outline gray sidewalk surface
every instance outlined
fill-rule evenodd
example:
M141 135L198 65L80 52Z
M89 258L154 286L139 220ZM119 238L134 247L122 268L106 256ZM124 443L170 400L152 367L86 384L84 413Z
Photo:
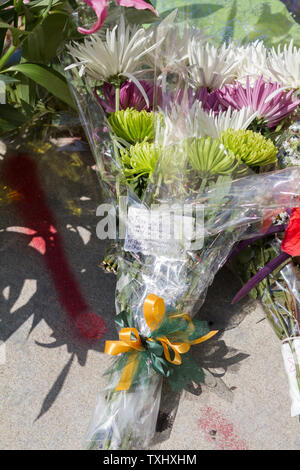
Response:
M93 412L97 394L105 383L102 375L111 361L103 352L105 340L117 338L114 322L114 297L115 277L104 273L97 265L104 251L104 243L96 238L97 219L95 211L102 199L92 157L87 153L75 153L72 148L69 152L41 153L31 157L37 177L45 197L31 204L24 203L20 189L15 191L3 178L3 168L8 167L13 173L11 181L22 181L21 170L15 162L10 165L6 155L0 162L1 183L0 190L0 340L4 342L0 348L0 449L77 449L81 447L88 424ZM240 283L226 267L218 275L208 294L208 299L200 313L201 318L209 320L213 329L222 329L216 338L194 347L194 355L208 371L206 383L172 398L172 409L169 400L163 399L158 425L158 432L151 449L300 449L300 426L298 418L291 418L288 386L281 357L280 344L264 316L261 305L247 300L233 307L230 302ZM102 338L92 341L82 338L79 333L82 326L80 311L84 306L101 318ZM51 236L53 222L55 226L53 247ZM30 178L30 170L23 178Z

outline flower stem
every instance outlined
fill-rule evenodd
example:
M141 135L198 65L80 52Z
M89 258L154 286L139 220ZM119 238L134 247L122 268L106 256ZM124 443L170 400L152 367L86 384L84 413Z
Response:
M49 0L49 2L48 6L44 12L42 16L44 18L47 16L52 7L53 0Z
M9 48L0 59L0 70L2 69L9 59L13 54L16 51L17 47L13 45L9 47Z
M207 178L203 178L201 184L199 191L200 194L202 194L206 186L207 182Z
M120 110L120 85L118 85L117 87L116 85L115 92L115 110L116 112Z

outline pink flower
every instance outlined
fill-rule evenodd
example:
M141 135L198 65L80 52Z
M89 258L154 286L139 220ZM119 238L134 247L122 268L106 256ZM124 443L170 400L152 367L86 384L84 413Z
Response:
M194 89L190 88L181 88L175 92L175 94L170 93L167 97L168 102L168 106L171 104L175 103L177 105L184 105L187 109L187 110L191 108L196 100L197 100Z
M216 113L227 110L227 106L221 104L217 90L214 90L210 93L205 86L200 89L195 90L191 88L181 89L177 92L175 96L170 95L170 99L171 103L175 102L177 104L181 105L185 105L188 110L194 105L195 101L200 101L202 105L203 110L207 112L212 111Z
M220 102L219 95L216 89L209 92L206 87L201 88L201 89L196 91L195 98L201 102L203 110L207 112L212 111L217 113L221 111L225 111L227 108L227 106L225 106Z
M238 82L232 85L226 85L221 89L217 91L221 103L228 108L230 106L234 109L240 110L244 107L250 107L253 112L258 112L258 117L263 118L267 125L271 128L276 127L284 118L295 110L300 103L300 100L293 100L293 96L294 90L287 92L280 90L280 85L277 83L265 83L263 80L263 76L259 77L251 88L249 78L247 78L246 89Z
M144 80L141 80L140 83L144 90L149 100L149 108L147 105L145 99L140 91L136 85L132 82L127 81L121 85L120 92L120 110L128 108L133 108L139 111L146 110L152 110L153 106L154 94L154 85ZM96 90L95 89L95 94L99 102L104 109L108 113L115 111L115 87L109 83L105 83L102 87L102 91L104 99L100 98ZM158 99L161 94L160 90L157 91Z
M99 30L102 26L102 25L106 18L107 14L107 5L109 0L85 0L83 1L93 9L97 16L97 20L95 24L89 30L79 27L78 31L83 34L91 34ZM157 12L151 4L143 0L115 0L120 6L129 7L133 7L139 10L149 9L158 16Z

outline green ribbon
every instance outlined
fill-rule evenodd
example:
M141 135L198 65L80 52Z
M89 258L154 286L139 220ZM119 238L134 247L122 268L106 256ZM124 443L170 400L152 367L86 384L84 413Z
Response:
M206 335L209 331L207 322L199 321L193 321L194 328L192 332L189 329L189 322L182 318L177 319L171 318L170 314L175 312L167 310L163 320L159 326L147 337L140 335L144 350L138 354L138 366L136 372L132 381L132 385L148 380L148 370L149 366L158 373L167 379L173 391L179 392L192 382L201 383L204 379L204 371L188 352L182 356L182 365L175 365L166 360L164 356L164 350L162 344L156 339L162 336L166 336L178 341L190 341L197 337ZM115 321L116 325L121 328L134 328L133 314L125 310L116 316ZM130 358L130 351L118 357L113 367L108 373L123 370L125 364Z

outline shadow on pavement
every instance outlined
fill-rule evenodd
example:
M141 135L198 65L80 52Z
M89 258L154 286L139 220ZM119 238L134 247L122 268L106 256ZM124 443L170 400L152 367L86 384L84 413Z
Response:
M52 349L66 344L69 358L44 399L38 419L50 409L63 387L74 360L84 367L89 349L103 352L105 340L117 338L114 320L115 311L114 302L115 276L104 273L97 265L106 249L106 243L96 238L96 208L103 200L95 171L93 169L94 162L88 151L78 151L78 142L61 148L36 149L26 155L14 154L5 157L1 164L0 179L0 246L1 266L0 289L0 340L5 341L29 319L33 318L29 336L41 321L46 322L52 332L49 343L36 342L40 347ZM229 349L221 338L223 330L237 325L251 308L247 306L247 300L233 307L231 301L239 287L239 282L226 267L216 277L214 284L209 290L206 302L200 311L200 319L208 321L211 328L221 330L216 339L193 348L193 355L208 373L210 385L217 392L231 394L220 379L229 368L235 367L248 356ZM156 442L161 442L169 438L181 395L172 393L165 382L163 389L161 408L158 420ZM203 385L192 384L186 393L201 395ZM222 368L222 374L214 371Z
M97 206L101 203L101 193L96 174L92 167L94 162L88 152L78 152L76 146L66 149L31 152L26 155L14 154L5 157L1 163L0 222L0 248L1 266L0 289L0 340L5 341L31 317L32 321L29 336L41 321L45 321L52 331L50 342L46 344L38 343L41 347L52 349L66 344L70 357L45 399L39 417L49 410L60 392L74 359L84 367L89 349L103 351L106 332L109 331L109 338L116 336L114 325L114 295L115 281L114 276L107 275L97 266L105 249L105 242L98 240L96 236L96 226L98 221L95 214Z

